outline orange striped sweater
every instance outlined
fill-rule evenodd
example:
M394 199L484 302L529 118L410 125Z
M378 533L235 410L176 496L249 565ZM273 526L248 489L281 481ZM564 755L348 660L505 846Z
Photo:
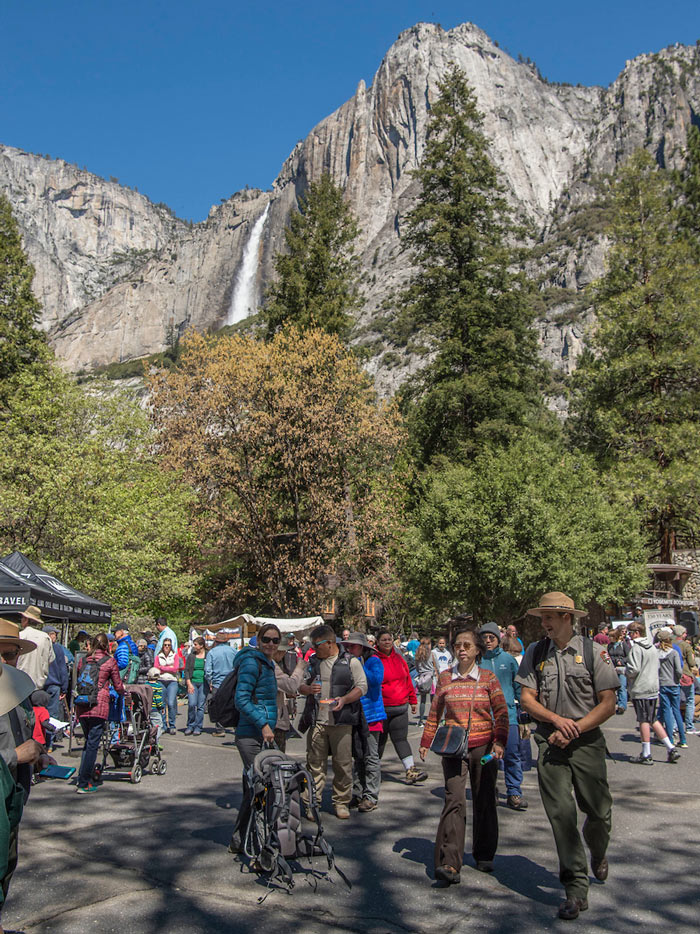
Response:
M474 700L469 739L469 748L485 745L494 740L505 746L508 738L509 726L508 708L498 679L491 671L480 669L478 683ZM439 677L436 691L420 744L423 747L430 747L438 726L444 716L447 725L459 725L466 729L469 721L469 711L475 683L471 678L452 680L452 669L448 668Z

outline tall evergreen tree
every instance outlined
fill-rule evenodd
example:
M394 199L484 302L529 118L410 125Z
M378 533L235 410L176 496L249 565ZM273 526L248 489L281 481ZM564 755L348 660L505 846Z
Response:
M286 252L279 253L275 259L276 279L268 291L264 311L269 337L290 323L302 329L315 326L333 334L345 335L351 322L351 314L358 304L356 260L353 251L353 244L358 232L357 224L340 188L335 185L327 173L317 182L311 183L306 194L299 199L299 212L291 215L289 228L285 231Z
M31 290L34 273L33 267L29 262L22 247L20 234L9 202L5 196L0 194L0 397L2 394L2 383L19 371L25 365L30 364L43 357L46 352L45 336L36 328L41 306Z
M700 316L697 309L700 292L700 267L688 237L678 232L678 209L674 207L675 193L671 178L642 150L623 166L612 182L611 199L614 219L609 234L612 240L606 272L593 291L597 323L589 351L583 355L573 378L571 432L576 442L596 454L602 466L616 469L620 485L628 487L629 497L642 511L651 551L669 563L678 537L691 542L700 531Z
M488 142L481 129L483 119L463 72L454 66L439 85L439 96L431 109L424 158L415 175L422 187L418 203L408 216L404 247L410 250L418 271L401 298L402 313L427 336L435 357L408 386L403 402L423 463L440 454L456 457L471 456L486 442L508 443L523 427L543 414L540 388L544 368L538 355L526 280L515 270L517 255L511 244L516 232L497 172L488 154Z
M700 256L700 128L693 124L688 131L686 157L684 168L680 175L680 193L682 201L679 210L679 228L689 239L695 250Z

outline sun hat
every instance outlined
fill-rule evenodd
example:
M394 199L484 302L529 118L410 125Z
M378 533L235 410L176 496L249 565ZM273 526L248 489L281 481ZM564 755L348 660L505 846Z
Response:
M27 617L41 622L41 612L39 608L33 605L31 605L26 607L26 609L22 610L20 616Z
M575 617L586 617L587 611L575 608L574 601L564 593L560 592L550 592L543 595L540 600L540 605L527 611L531 615L540 617L544 611L550 611L568 613Z
M656 635L659 642L672 642L673 634L670 629L664 628L657 631Z
M351 631L347 639L343 639L342 642L345 645L350 645L352 644L361 646L365 649L371 649L371 646L365 634L358 631Z
M147 678L151 680L158 679L160 678L161 673L159 669L155 667L153 667L148 670L147 674Z
M7 664L0 664L0 716L6 714L17 706L35 690L35 685L32 679L26 673Z
M231 632L219 631L215 632L214 641L218 643L228 643L232 636Z
M20 651L19 655L24 655L37 649L37 645L29 640L22 639L19 634L21 628L16 624L6 619L0 617L0 642L9 642L19 647Z

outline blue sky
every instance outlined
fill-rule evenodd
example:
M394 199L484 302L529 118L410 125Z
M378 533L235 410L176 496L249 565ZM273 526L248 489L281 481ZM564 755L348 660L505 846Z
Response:
M242 3L237 0L120 0L35 0L31 3L5 2L0 11L0 142L67 160L137 188L153 200L167 202L179 216L201 221L212 204L246 186L268 188L292 148L315 124L352 95L361 77L369 84L384 55L400 31L420 21L439 22L445 28L471 20L513 55L529 56L550 80L608 85L623 68L626 59L678 42L692 45L700 36L700 1L674 0L665 4L643 0L586 0L578 3L499 0L464 2L381 0Z

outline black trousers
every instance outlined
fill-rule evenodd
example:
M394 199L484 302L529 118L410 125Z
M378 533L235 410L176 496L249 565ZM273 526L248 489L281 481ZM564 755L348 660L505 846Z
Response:
M467 762L461 759L444 757L442 761L445 784L445 801L436 836L434 859L436 867L449 866L457 870L462 868L466 828L466 781L468 773L472 794L472 853L475 861L489 861L494 858L498 841L498 823L496 807L496 794L497 762L493 760L483 767L480 762L488 747L484 745L469 750Z
M398 756L402 760L412 755L412 750L407 738L409 722L408 713L408 704L399 706L385 708L387 718L383 723L383 731L380 735L379 742L379 757L382 758L389 736Z

